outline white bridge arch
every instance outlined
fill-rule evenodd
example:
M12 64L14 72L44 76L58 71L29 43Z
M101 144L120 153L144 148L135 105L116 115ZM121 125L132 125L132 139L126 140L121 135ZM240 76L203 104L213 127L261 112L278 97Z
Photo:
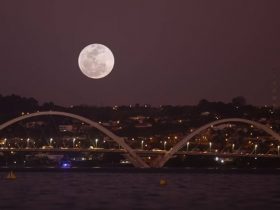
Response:
M126 144L123 138L116 135L106 128L95 122L91 120L81 116L75 114L63 112L53 111L45 111L41 112L37 112L25 115L15 118L0 125L0 131L9 126L23 120L34 117L39 116L44 116L51 115L62 116L71 118L79 120L97 129L109 137L117 143L126 151L127 151L129 160L130 160L135 167L144 168L149 168L149 165L142 160L131 147Z
M260 123L253 121L245 119L237 118L227 118L229 119L224 119L215 121L207 124L197 129L193 132L185 137L172 148L161 158L155 159L155 161L152 165L157 168L159 168L163 167L168 160L177 152L185 146L190 139L199 134L210 127L220 124L235 122L248 124L256 127L259 129L264 131L273 137L280 142L280 135L268 127Z

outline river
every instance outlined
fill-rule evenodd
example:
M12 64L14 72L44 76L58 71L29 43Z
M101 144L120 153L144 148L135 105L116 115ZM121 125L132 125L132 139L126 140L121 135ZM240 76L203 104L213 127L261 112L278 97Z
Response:
M168 209L172 210L181 209L225 209L229 210L234 209L280 209L280 174L258 173L205 173L192 171L191 173L186 172L180 173L168 172L145 173L137 172L133 173L123 172L124 173L107 171L98 173L82 171L78 172L68 171L58 172L16 172L17 180L5 180L6 172L0 172L1 179L0 206L0 210L11 210L15 209L24 210L38 209L43 210L72 210L76 209L80 210L123 209L147 210L154 209ZM165 180L167 185L160 185L160 180Z

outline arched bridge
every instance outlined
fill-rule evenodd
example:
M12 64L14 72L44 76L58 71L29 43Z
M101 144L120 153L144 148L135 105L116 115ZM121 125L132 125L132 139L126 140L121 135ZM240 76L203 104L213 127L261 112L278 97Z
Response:
M146 168L150 167L135 153L135 152L131 147L126 144L123 138L116 135L110 131L106 128L95 122L91 120L81 116L75 114L63 112L53 111L46 111L42 112L37 112L25 115L18 117L0 125L0 131L5 128L20 121L30 118L39 116L54 115L67 117L79 120L97 129L109 137L117 143L124 149L127 151L129 160L130 160L135 167Z
M127 157L135 167L142 168L147 168L151 167L160 168L164 166L166 162L170 159L177 153L185 146L186 146L191 139L205 130L213 126L221 124L230 123L243 123L253 125L257 128L264 131L275 139L280 142L280 135L268 127L262 124L255 121L245 119L237 118L231 118L219 120L204 125L197 129L193 132L186 136L172 148L166 152L163 151L159 153L151 151L143 151L140 153L154 154L158 154L157 158L154 159L151 163L147 164L139 155L139 151L134 150L130 146L126 144L123 138L116 135L98 123L86 118L75 114L63 112L53 111L44 111L25 115L18 117L0 125L0 131L5 128L20 121L30 118L38 116L53 115L69 117L75 119L79 120L97 129L109 137L114 141L120 145L126 152Z
M261 130L262 130L273 137L278 141L280 142L280 135L268 127L255 121L247 120L248 119L234 118L227 118L229 119L224 119L215 121L202 126L190 134L185 137L178 143L166 153L163 157L155 159L155 160L152 164L153 167L159 168L163 167L168 160L176 153L186 145L189 141L191 139L205 130L213 126L226 123L231 123L235 122L239 123L243 123L247 124L252 125Z

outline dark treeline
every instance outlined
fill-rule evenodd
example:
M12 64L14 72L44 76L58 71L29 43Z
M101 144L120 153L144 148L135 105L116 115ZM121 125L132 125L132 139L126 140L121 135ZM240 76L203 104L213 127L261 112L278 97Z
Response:
M90 106L82 105L70 107L65 107L56 105L52 102L44 103L40 105L36 99L32 98L27 98L15 95L4 96L0 95L0 122L2 123L8 120L24 114L39 111L47 111L51 110L56 111L62 111L69 112L81 115L96 121L102 121L115 120L126 121L129 117L142 116L150 117L150 123L153 123L153 120L157 118L163 120L169 121L181 119L186 121L191 121L193 126L200 125L209 121L223 118L234 117L240 117L250 119L270 118L279 119L280 114L279 109L274 109L271 107L258 107L246 104L245 98L240 96L233 98L231 103L215 102L210 102L204 99L194 106L172 106L168 105L157 107L153 107L149 105L141 105L137 104L133 106L106 107Z

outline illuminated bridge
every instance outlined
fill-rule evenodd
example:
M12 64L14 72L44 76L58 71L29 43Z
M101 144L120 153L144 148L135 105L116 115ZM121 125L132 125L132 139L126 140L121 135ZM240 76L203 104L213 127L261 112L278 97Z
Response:
M210 156L223 158L230 157L252 157L275 158L279 158L280 140L280 136L270 128L260 123L253 121L244 119L234 118L218 120L207 124L186 135L184 138L168 150L163 150L155 149L151 150L137 149L132 148L126 143L124 138L116 135L98 123L84 117L70 113L53 111L48 111L44 112L38 112L21 116L0 125L0 131L16 123L29 118L41 116L48 116L52 115L72 118L80 121L98 130L118 144L120 148L113 148L109 149L105 148L66 148L60 147L58 148L47 146L43 148L29 147L22 148L6 147L0 147L0 152L4 153L10 152L15 153L19 152L26 153L79 153L83 152L88 153L118 153L122 155L137 168L147 168L151 167L158 168L162 167L171 159L177 156L183 155L186 156ZM228 123L238 123L247 124L256 128L272 137L276 143L273 148L271 148L265 151L258 151L258 143L254 144L251 149L243 150L235 148L235 144L232 143L230 150L220 149L221 150L214 149L214 146L212 142L208 142L208 146L203 150L198 150L196 143L191 140L208 129L220 125Z

